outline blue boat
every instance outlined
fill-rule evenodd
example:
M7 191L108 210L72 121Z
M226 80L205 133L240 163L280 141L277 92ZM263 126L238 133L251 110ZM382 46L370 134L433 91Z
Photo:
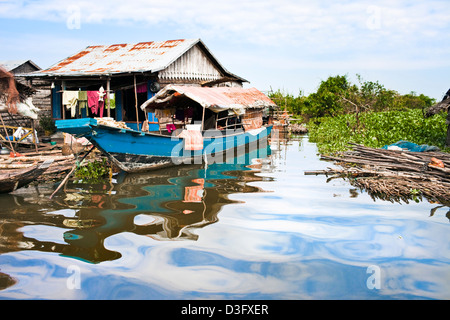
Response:
M146 132L119 126L110 125L116 121L106 121L102 118L89 118L62 120L56 120L56 126L58 130L78 137L83 136L108 157L110 161L122 170L128 172L140 172L175 165L185 164L220 163L231 161L240 155L267 146L267 140L273 126L263 123L264 108L275 105L270 99L255 89L229 88L212 88L172 86L168 86L141 106L144 111L158 113L158 110L186 110L191 107L200 111L201 118L196 122L194 116L183 122L164 127L158 131ZM206 120L206 113L213 122Z
M228 130L224 132L217 130L209 130L204 133L203 148L199 150L186 150L185 145L185 139L176 135L167 135L151 132L146 132L129 129L119 128L99 124L96 119L88 118L81 119L56 120L57 130L72 134L78 137L84 136L113 162L120 169L127 172L141 172L168 166L184 164L200 164L204 161L208 163L219 163L227 161L254 148L258 149L266 144L273 126L264 126L258 129L246 131L240 130Z

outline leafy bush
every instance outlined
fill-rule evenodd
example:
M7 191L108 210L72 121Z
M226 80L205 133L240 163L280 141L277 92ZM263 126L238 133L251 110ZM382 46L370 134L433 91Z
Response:
M56 132L56 129L55 122L51 117L47 116L41 116L39 120L39 125L42 130L52 133Z
M360 114L360 124L358 128L356 125L356 118L355 114L348 114L335 117L326 117L318 119L309 122L308 127L310 141L318 144L319 152L324 153L329 153L346 150L349 142L356 143L371 147L378 148L403 140L421 144L434 145L448 152L450 149L445 147L446 131L447 129L445 113L441 113L428 118L423 117L422 110L418 109L413 109L406 111L368 112Z

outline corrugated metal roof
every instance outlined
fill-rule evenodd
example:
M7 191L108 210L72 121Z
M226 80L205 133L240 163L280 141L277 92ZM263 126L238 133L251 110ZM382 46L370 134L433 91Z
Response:
M140 109L164 107L169 106L174 103L182 97L188 98L198 103L204 108L208 108L214 111L219 111L229 109L255 108L276 107L276 104L264 94L255 88L250 88L246 89L239 87L206 87L184 86L168 85L153 97L142 104Z
M6 70L9 72L24 64L29 63L37 69L40 69L40 67L36 65L33 61L29 60L9 60L5 61L0 61L0 66L1 66Z
M198 43L201 39L183 39L176 40L144 42L132 44L96 45L90 46L79 52L59 62L47 69L36 72L29 75L38 76L55 76L62 75L67 76L90 75L109 75L122 73L139 72L155 72L164 69L172 63L179 57L193 46Z
M5 70L9 72L10 71L14 69L20 65L21 65L27 62L27 60L9 60L5 61L0 61L0 66L2 66Z

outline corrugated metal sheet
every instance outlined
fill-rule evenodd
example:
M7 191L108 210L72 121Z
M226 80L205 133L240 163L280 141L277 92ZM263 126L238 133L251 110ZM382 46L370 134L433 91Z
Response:
M264 94L255 88L246 89L237 87L206 87L184 86L169 85L160 91L153 97L144 103L141 107L142 111L148 108L157 108L169 106L183 97L188 98L198 103L203 107L217 112L222 110L231 109L254 108L276 107L276 104Z
M126 44L100 45L90 46L83 50L59 62L47 69L32 74L35 76L53 76L62 75L66 76L89 75L99 75L135 72L156 72L166 68L184 53L201 40L199 39L184 39L180 40L172 40L156 42L143 42L135 44Z
M0 61L0 66L2 66L5 70L9 72L10 71L27 62L27 60L9 60L7 61Z
M33 62L34 61L28 60L9 60L5 61L0 61L0 66L2 66L6 71L14 73L12 74L17 74L16 70L14 69L20 69L20 71L26 70L28 70L24 72L36 71L34 70L38 70L42 69Z

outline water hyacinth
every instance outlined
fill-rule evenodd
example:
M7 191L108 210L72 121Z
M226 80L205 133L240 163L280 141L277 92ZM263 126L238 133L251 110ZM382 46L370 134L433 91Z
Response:
M359 114L360 122L358 127L355 114L347 114L334 117L325 117L309 122L308 127L310 140L318 144L319 152L324 153L331 153L348 149L348 143L351 142L361 144L370 147L379 148L402 140L409 141L419 144L425 144L439 147L443 151L449 151L450 149L445 147L445 142L447 126L444 112L428 118L423 117L422 110L416 109L404 111L368 112Z

